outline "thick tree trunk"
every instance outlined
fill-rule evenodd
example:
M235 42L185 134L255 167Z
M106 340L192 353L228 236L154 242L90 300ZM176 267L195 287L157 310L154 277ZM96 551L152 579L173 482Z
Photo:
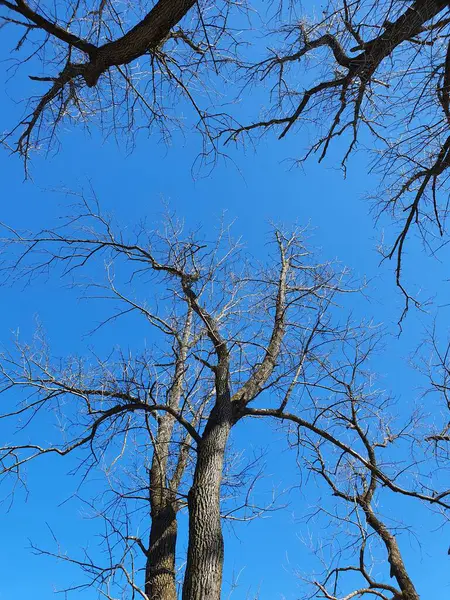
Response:
M156 511L152 511L152 522L150 536L150 542L146 568L146 575L145 592L150 600L177 600L175 572L175 557L177 533L177 524L176 513L173 504L168 503L165 507Z
M187 562L182 599L187 600L220 600L224 554L224 548L220 514L220 490L226 445L231 429L231 407L229 403L221 410L214 409L198 450L198 457L193 484L188 496L189 516L189 540Z

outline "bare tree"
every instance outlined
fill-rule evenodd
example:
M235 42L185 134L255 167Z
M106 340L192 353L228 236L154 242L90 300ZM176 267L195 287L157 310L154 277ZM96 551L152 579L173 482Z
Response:
M414 577L406 568L399 541L402 531L407 527L380 513L380 482L375 474L380 465L385 472L392 468L389 449L400 441L413 443L418 439L417 432L422 429L422 417L414 413L406 423L399 423L395 416L391 400L374 387L369 378L361 378L361 364L374 349L373 337L368 344L354 346L353 355L330 374L337 388L342 388L342 401L337 408L333 406L328 409L336 420L345 420L355 434L355 445L360 444L370 469L358 463L347 454L329 452L322 442L310 440L311 456L308 467L324 480L337 500L337 509L333 512L319 507L316 514L325 513L326 520L331 521L346 532L341 548L334 550L337 544L332 544L335 555L326 567L322 579L317 578L310 583L319 595L330 600L369 597L419 600L419 595L414 585ZM384 555L380 562L389 567L381 572L374 571L377 557Z
M256 516L263 510L246 494L236 508L226 510L223 497L224 475L232 431L237 422L254 418L271 421L285 428L302 461L331 487L333 494L357 511L384 544L397 586L373 580L365 566L364 551L366 540L362 524L360 540L362 557L359 570L365 581L364 593L410 600L418 598L395 538L374 510L373 501L378 487L447 510L450 490L441 491L407 479L412 470L375 454L412 433L409 425L392 435L385 396L371 386L371 377L365 366L379 333L369 322L358 325L340 317L337 299L351 290L348 274L327 263L316 262L303 243L301 229L289 234L274 230L271 259L263 266L241 255L224 227L213 244L196 235L185 235L174 219L169 219L163 230L150 233L144 228L131 241L86 201L79 215L69 219L66 225L34 235L11 230L5 241L5 254L17 253L17 258L4 265L5 276L34 279L59 266L68 276L102 257L107 267L106 281L91 283L87 290L119 301L117 312L106 318L105 323L131 311L142 315L153 331L154 347L146 355L99 359L92 365L85 359L52 360L46 348L19 345L17 351L3 354L1 364L3 397L13 391L11 408L3 410L2 420L20 423L17 442L4 444L0 451L1 471L21 482L23 466L50 454L78 454L86 471L100 464L111 466L123 461L128 480L112 484L114 501L99 511L106 520L109 564L100 564L91 556L69 559L80 566L107 598L113 598L116 585L144 598L177 598L175 553L178 511L186 505L189 516L189 532L182 590L183 600L217 600L221 597L224 550L222 523L225 516L239 517L238 509ZM62 421L62 440L48 445L21 439L28 423L40 417L45 410ZM149 544L134 530L129 502L145 502ZM23 399L19 406L13 402L19 390ZM327 581L317 586L319 596L326 589ZM139 574L144 561L145 577Z
M105 469L109 483L106 496L96 503L98 514L104 514L108 526L114 525L114 533L120 537L125 558L142 551L146 562L145 593L150 598L176 598L175 551L177 532L176 512L184 505L182 487L184 472L189 462L190 436L176 428L176 416L182 400L191 406L193 424L202 415L202 406L206 401L201 392L202 383L200 373L185 375L188 352L194 341L191 334L192 313L189 309L185 315L172 315L165 321L155 319L154 326L164 328L164 335L173 342L170 356L155 352L134 356L118 354L88 367L82 359L71 359L60 365L52 364L48 349L39 335L32 346L23 345L17 340L15 354L4 355L2 360L3 390L11 389L20 390L27 398L14 415L29 414L29 421L35 420L42 409L52 407L67 436L61 447L53 446L46 448L35 445L21 447L22 456L17 455L19 448L11 447L2 455L5 471L15 470L17 477L27 462L49 452L65 455L88 446L89 450L82 460L83 479L98 465ZM128 523L127 506L132 500L151 520L149 541L120 530L117 523ZM157 417L154 410L141 409L142 398L148 396L165 405ZM124 464L125 476L114 470L115 463ZM135 411L143 412L143 419L132 418ZM71 401L76 401L76 410L70 410ZM118 512L123 513L121 518L110 516ZM153 319L148 311L146 318Z

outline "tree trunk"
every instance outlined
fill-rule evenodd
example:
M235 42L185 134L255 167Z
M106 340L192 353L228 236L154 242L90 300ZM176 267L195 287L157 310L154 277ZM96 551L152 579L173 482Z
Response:
M362 503L361 505L365 513L368 524L376 531L383 541L388 552L388 560L390 564L390 576L396 579L401 591L401 598L404 600L421 600L417 592L405 566L403 560L400 550L395 537L387 528L382 521L378 519L370 505Z
M152 519L149 550L146 567L146 573L145 592L150 600L177 600L175 572L175 557L177 533L177 526L176 511L173 504L168 502L161 510L152 511Z
M177 490L186 463L182 457L183 452L181 449L177 467L182 468L178 473L178 479L176 484L170 480L168 470L168 462L175 418L168 414L160 417L151 465L149 487L150 491L151 523L149 547L147 558L145 592L150 600L177 600L176 581L176 570L177 514L179 506L177 502ZM176 409L179 403L182 391L186 357L192 322L192 310L188 309L182 335L179 345L173 379L167 394L167 402L170 407Z
M150 472L149 488L150 492L151 522L149 548L147 557L145 591L150 600L177 600L175 574L175 563L177 532L177 509L176 496L169 487L167 469L169 447L173 426L173 420L170 415L166 415L160 419L158 430L157 439L154 445L154 450Z
M224 554L224 547L220 514L220 491L225 451L231 428L231 403L226 403L222 409L214 408L198 449L198 455L193 484L188 496L189 518L189 540L186 571L183 588L182 600L220 600Z

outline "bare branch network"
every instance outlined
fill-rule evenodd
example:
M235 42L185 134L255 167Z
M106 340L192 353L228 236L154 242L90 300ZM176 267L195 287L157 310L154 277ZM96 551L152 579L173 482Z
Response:
M9 75L17 80L24 69L31 78L28 109L19 123L7 124L3 143L23 157L26 171L32 150L52 148L63 123L99 123L105 132L123 133L132 147L139 131L159 132L165 140L175 125L186 123L199 130L203 141L199 159L214 164L216 156L225 154L226 143L273 129L281 139L301 126L307 126L313 137L301 156L293 157L298 163L315 154L322 161L338 139L343 169L359 147L374 153L374 169L381 174L381 186L375 196L376 214L389 213L396 228L392 242L382 250L384 257L395 260L396 281L405 298L407 310L410 301L416 302L402 280L402 262L409 234L416 230L431 254L445 243L448 189L450 94L449 9L445 0L415 0L403 3L374 0L332 0L320 14L308 14L296 1L267 8L256 1L252 8L236 0L223 0L218 3L160 0L148 6L146 2L117 4L101 0L95 9L88 2L28 3L23 0L0 0L0 20L10 33L12 54ZM253 119L242 124L238 106L249 99L249 85L267 85L268 96L251 94ZM261 106L269 107L258 117Z
M264 265L246 256L224 225L213 242L186 232L171 215L157 232L143 228L128 239L96 205L83 199L78 211L62 227L29 234L5 227L2 273L6 281L32 281L56 272L75 280L88 270L97 274L84 290L87 300L104 300L114 307L98 327L111 326L121 318L138 318L150 333L153 344L140 352L126 354L117 348L107 356L54 358L40 330L30 345L20 339L0 356L1 419L12 435L0 448L0 471L11 498L26 482L26 470L45 463L47 454L78 459L80 480L102 472L106 491L85 504L104 524L102 561L95 552L76 557L35 547L35 552L59 556L81 568L89 586L108 599L141 597L145 600L220 600L222 592L224 549L223 523L253 520L281 507L276 492L263 499L257 490L264 472L259 455L241 458L232 448L236 428L256 419L280 429L302 472L314 479L327 501L318 501L313 517L335 529L338 543L322 554L323 572L307 575L309 597L343 600L360 597L413 600L420 598L403 552L403 535L408 529L379 508L394 494L404 502L427 506L448 519L450 491L443 482L448 465L449 349L434 331L430 334L431 357L417 362L442 402L442 415L431 424L422 413L395 418L392 399L378 388L370 361L383 335L371 322L353 323L340 305L345 294L360 292L346 271L317 259L304 242L305 231L273 229L269 257ZM183 0L129 3L62 1L54 3L0 0L0 20L12 53L8 74L16 80L25 72L30 91L24 116L7 128L1 142L23 158L26 172L33 151L55 147L63 125L98 123L106 133L123 134L132 146L140 130L157 131L166 139L175 125L191 120L203 137L202 157L217 156L221 145L273 130L282 138L308 126L314 137L297 162L315 155L322 161L337 142L343 170L359 147L375 151L374 169L381 173L380 192L375 196L377 215L388 212L398 229L384 257L396 260L396 281L408 304L411 298L403 282L403 259L408 238L416 228L431 253L445 243L450 149L450 19L448 3L440 0L330 2L321 15L306 15L296 2L258 12L235 0L214 3ZM255 94L254 119L243 123L237 108L216 108L244 98L253 84L267 85L268 99ZM189 529L185 555L180 561L178 523L183 510L188 513ZM46 419L58 424L59 434L50 442L34 426ZM107 267L97 278L99 260ZM269 107L261 116L258 103ZM240 54L253 44L246 58Z
M417 0L406 3L338 0L327 4L320 15L295 14L272 34L274 44L267 47L267 57L244 67L248 86L266 83L269 93L267 113L249 124L232 125L225 134L227 143L243 136L274 129L281 140L295 127L307 126L314 140L297 161L301 162L316 154L320 162L328 155L332 142L340 141L341 165L345 172L350 158L359 147L375 153L374 168L381 175L382 185L374 197L377 216L389 212L397 228L393 243L382 251L385 257L396 261L396 282L405 297L407 310L411 298L402 280L402 261L408 236L414 225L431 253L445 243L446 220L448 212L449 122L450 56L448 3L442 0Z
M230 0L212 4L190 0L159 0L150 9L145 2L117 4L102 0L95 9L91 2L42 3L2 0L0 4L0 23L20 31L20 37L12 49L17 57L10 60L9 75L18 78L17 71L22 68L34 71L29 77L34 83L36 91L29 101L29 110L21 121L3 136L2 141L24 158L26 171L31 151L51 147L56 140L58 131L64 122L83 123L98 122L105 131L125 131L131 143L140 130L159 130L163 138L167 138L173 125L183 117L172 109L184 97L207 143L215 145L206 117L213 89L208 82L208 71L215 73L235 56L238 40L230 15L231 8L241 11L241 3Z
M418 594L402 553L401 528L379 510L380 498L397 493L407 502L423 503L446 514L450 505L450 491L442 486L433 464L427 473L421 458L434 441L418 413L406 419L395 418L391 399L378 388L369 364L382 336L378 326L342 319L341 296L358 292L346 273L330 263L319 262L303 243L304 231L273 231L270 255L266 263L258 265L232 240L228 227L222 226L214 242L185 232L172 216L154 233L143 228L130 240L93 205L84 200L79 212L60 228L29 235L9 228L3 240L5 261L1 270L7 280L39 278L53 271L75 277L90 264L106 264L106 274L86 286L87 297L112 300L116 310L104 318L103 326L132 313L143 320L155 343L142 354L124 355L117 351L106 357L54 359L40 332L32 345L17 340L15 349L1 355L2 421L18 426L16 434L0 448L1 475L14 486L25 484L24 467L37 467L50 454L78 456L81 478L103 469L106 480L105 492L89 504L92 513L105 521L106 563L88 553L82 558L61 556L79 566L88 578L83 586L94 586L105 598L130 597L194 600L221 598L224 551L223 520L250 520L277 508L276 495L261 502L256 489L262 473L258 456L243 466L230 445L235 425L257 419L280 426L302 470L315 477L336 510L330 514L322 501L317 514L331 522L339 521L344 550L326 559L322 576L309 577L311 595L334 600L368 596L386 599L418 600ZM53 415L62 432L59 441L29 440L28 426L36 422ZM189 515L189 531L185 564L177 560L178 516L185 509ZM37 548L35 552L57 555L61 553ZM408 463L402 456L406 444Z

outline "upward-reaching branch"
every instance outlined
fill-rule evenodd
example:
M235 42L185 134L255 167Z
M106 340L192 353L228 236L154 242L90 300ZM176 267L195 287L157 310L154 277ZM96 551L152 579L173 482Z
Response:
M286 242L280 232L276 231L276 236L280 257L280 271L275 302L275 307L272 330L269 342L263 358L255 371L239 390L233 395L234 411L237 419L245 408L261 391L263 387L270 377L273 371L281 349L285 330L287 283L288 274L291 266L290 246L295 244L296 241L294 237Z

